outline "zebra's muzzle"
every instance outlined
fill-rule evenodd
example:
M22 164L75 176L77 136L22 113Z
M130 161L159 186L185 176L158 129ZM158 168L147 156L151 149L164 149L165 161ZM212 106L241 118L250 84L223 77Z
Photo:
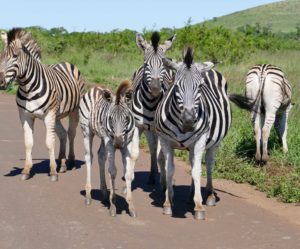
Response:
M113 140L113 144L116 149L119 149L123 148L124 144L124 140L122 136L115 136Z

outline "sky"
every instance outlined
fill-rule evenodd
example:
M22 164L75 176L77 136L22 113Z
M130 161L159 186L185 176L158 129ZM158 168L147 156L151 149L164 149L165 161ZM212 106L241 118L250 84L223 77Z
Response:
M78 31L85 31L108 32L114 29L124 30L126 28L140 32L145 28L149 30L158 30L164 27L173 28L182 28L190 17L193 24L197 23L234 12L261 5L279 1L273 0L174 0L150 0L146 1L140 0L76 0L69 1L63 0L14 0L6 1L1 3L0 29L9 29L17 27L39 26L49 29L55 27L65 27L69 32Z

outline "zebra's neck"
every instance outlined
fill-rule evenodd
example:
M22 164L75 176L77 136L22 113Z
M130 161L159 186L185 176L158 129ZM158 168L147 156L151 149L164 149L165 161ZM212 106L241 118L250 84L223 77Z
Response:
M19 85L19 92L20 90L23 94L29 94L37 89L44 80L45 79L45 75L44 66L36 59L31 56L27 55L26 54L20 68L21 74L17 77L17 81Z

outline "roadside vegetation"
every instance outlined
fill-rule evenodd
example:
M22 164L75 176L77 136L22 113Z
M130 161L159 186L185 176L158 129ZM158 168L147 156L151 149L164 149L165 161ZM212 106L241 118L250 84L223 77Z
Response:
M202 60L223 61L215 68L227 78L230 92L237 92L242 94L244 90L244 79L249 68L258 63L269 63L274 64L282 68L291 84L293 89L293 100L295 104L290 113L288 139L289 151L287 155L283 155L279 141L273 131L269 141L270 160L267 166L262 168L254 163L255 143L251 126L249 113L239 109L232 105L233 120L231 128L217 155L214 177L229 179L239 183L246 182L253 185L258 189L267 193L267 196L276 197L285 202L300 202L300 142L299 121L300 117L299 106L300 91L298 86L300 78L300 32L292 32L284 34L275 34L267 27L259 25L240 27L236 32L220 26L209 28L206 24L200 25L191 25L189 20L184 28L176 30L166 28L161 30L161 41L168 39L176 32L177 38L172 49L166 55L180 61L183 48L189 45L195 47L195 60ZM133 73L143 62L142 52L135 45L135 32L128 30L121 31L115 30L109 33L96 33L92 32L84 33L75 32L69 33L63 28L55 28L48 30L38 27L28 28L39 43L42 49L42 59L44 63L51 64L63 61L67 61L76 64L90 85L100 84L113 89L124 79L130 79ZM186 152L177 151L176 155L184 160L188 160ZM11 85L7 92L16 93L16 86ZM144 34L148 41L152 32L145 30Z

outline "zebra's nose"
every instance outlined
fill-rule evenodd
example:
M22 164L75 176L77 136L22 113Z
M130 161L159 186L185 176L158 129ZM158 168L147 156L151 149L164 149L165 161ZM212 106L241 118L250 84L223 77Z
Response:
M116 149L121 149L123 147L124 143L124 139L122 135L115 135L113 140L113 144Z
M151 83L150 87L151 93L153 97L156 97L160 94L161 90L160 79L157 77L151 79Z
M194 128L197 120L196 117L196 113L194 109L189 109L185 108L182 114L181 120L182 122L182 131L184 132L188 132L193 131Z

